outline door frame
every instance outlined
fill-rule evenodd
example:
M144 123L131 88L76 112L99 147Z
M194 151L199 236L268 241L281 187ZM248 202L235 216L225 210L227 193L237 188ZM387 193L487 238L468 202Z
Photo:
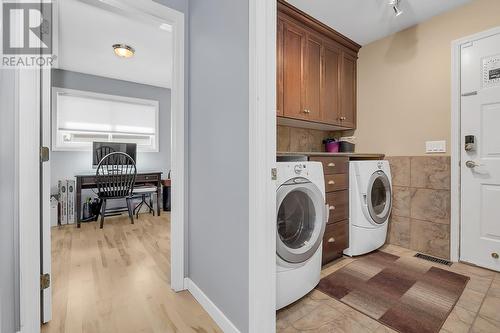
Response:
M249 325L248 332L275 332L276 326L276 182L273 178L273 171L276 167L276 136L277 130L276 107L276 60L277 2L266 0L254 0L249 2L249 183Z
M41 318L40 285L40 228L41 218L38 204L33 207L33 202L40 202L40 191L33 190L33 184L39 184L40 169L32 167L39 164L40 132L40 112L41 82L39 69L12 69L16 72L14 85L16 102L15 111L19 118L16 136L18 143L18 174L16 178L18 183L19 237L19 275L20 297L19 301L20 325L20 332L39 332ZM185 94L185 14L150 0L108 0L107 4L130 13L155 16L172 25L173 57L173 65L171 97L171 122L172 190L172 205L171 220L178 223L171 223L171 288L176 291L185 290L184 280L185 272L185 234L187 227L186 177L185 144L185 109L186 105ZM42 130L50 131L50 123ZM51 91L44 88L44 95ZM53 38L57 38L56 33Z
M460 261L461 227L461 197L460 193L461 177L461 151L462 147L461 130L461 47L465 44L471 43L477 40L500 34L500 26L456 40L451 43L451 138L451 207L450 242L450 259L454 262Z
M116 10L126 15L151 17L152 19L164 21L172 26L172 37L173 49L171 99L171 162L172 187L171 234L171 288L175 291L181 291L187 289L184 284L185 270L185 235L187 231L187 224L186 179L187 175L185 171L187 165L185 151L185 108L187 107L185 97L185 14L150 0L108 0L104 3L96 0L78 0L91 5L107 7L112 10ZM57 38L57 30L54 30L55 52L59 49L59 42ZM55 26L58 26L58 12L53 14ZM50 122L44 130L50 131ZM53 6L54 10L58 10L58 6ZM57 4L58 0L52 0Z

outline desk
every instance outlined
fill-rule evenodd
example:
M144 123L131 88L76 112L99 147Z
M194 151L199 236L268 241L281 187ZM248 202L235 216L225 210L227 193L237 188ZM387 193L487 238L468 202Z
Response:
M95 174L86 174L82 175L75 175L76 181L76 200L75 198L76 205L77 227L80 228L81 221L82 215L82 201L81 199L82 189L93 189L97 188L95 177ZM160 216L160 205L161 185L162 187L161 178L162 172L137 172L136 178L135 185L155 185L157 188L157 216Z

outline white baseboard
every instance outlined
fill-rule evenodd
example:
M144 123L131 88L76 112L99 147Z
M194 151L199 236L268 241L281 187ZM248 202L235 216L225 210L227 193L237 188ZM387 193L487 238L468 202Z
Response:
M208 313L211 317L225 333L241 333L236 327L224 314L208 297L193 281L188 278L184 278L184 286L193 296L201 305Z

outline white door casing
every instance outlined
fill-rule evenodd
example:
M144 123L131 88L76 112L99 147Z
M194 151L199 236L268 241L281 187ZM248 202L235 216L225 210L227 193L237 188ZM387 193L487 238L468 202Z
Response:
M500 271L500 202L500 132L499 128L500 120L500 34L482 38L461 46L461 119L460 123L461 131L461 161L460 165L461 191L461 219L460 260L498 271ZM471 151L466 151L464 143L466 135L475 135L475 149Z

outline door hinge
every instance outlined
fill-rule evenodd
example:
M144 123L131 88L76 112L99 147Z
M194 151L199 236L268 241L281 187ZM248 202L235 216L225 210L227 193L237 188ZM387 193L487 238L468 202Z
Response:
M50 274L43 274L41 275L40 276L40 289L43 290L44 290L50 287L51 280L50 278Z
M277 168L272 168L271 171L271 179L273 180L277 180Z
M43 146L41 147L40 148L40 160L41 162L45 162L49 161L50 157L49 148L44 146Z

